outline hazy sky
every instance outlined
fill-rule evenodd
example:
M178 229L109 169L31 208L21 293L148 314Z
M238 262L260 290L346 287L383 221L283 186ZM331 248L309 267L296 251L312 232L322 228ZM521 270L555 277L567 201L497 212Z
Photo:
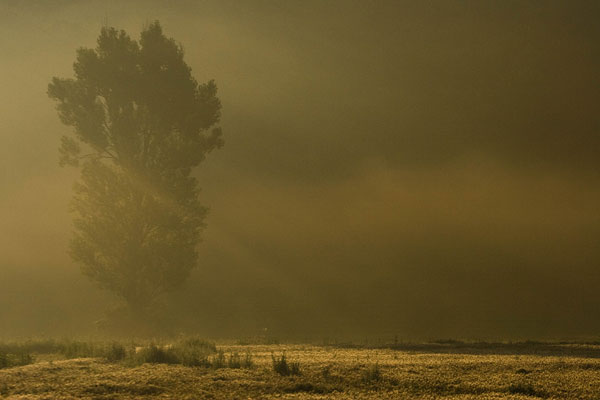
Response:
M596 1L132 1L0 1L0 136L0 273L10 291L0 291L0 325L13 326L15 332L68 330L98 316L109 297L94 293L66 254L71 218L67 209L77 171L57 166L59 137L69 128L62 126L45 91L52 76L70 77L77 47L93 47L103 24L125 29L135 39L146 23L159 19L166 34L183 44L188 63L199 82L215 79L223 106L224 148L210 155L198 171L204 204L211 208L201 249L201 262L186 290L176 299L194 314L194 324L212 334L252 334L265 326L282 334L396 334L407 337L554 337L597 334L600 324L600 212L600 73L600 3ZM75 311L62 310L71 299L80 307Z

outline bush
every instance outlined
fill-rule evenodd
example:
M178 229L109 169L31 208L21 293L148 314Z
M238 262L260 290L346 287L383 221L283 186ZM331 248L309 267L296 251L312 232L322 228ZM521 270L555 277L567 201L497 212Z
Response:
M0 343L0 353L17 355L15 354L30 353L46 354L53 353L59 353L61 347L59 343L52 339L32 340L30 339L23 342L18 342Z
M248 369L253 367L252 357L250 353L246 353L243 358L239 353L235 352L228 357L227 362L227 368L237 369L244 368Z
M34 362L34 358L31 354L24 352L19 352L16 354L8 353L4 352L0 352L0 369L5 368L9 368L17 366L27 365Z
M229 368L251 368L253 365L252 357L249 352L243 357L237 353L233 353L228 356L221 350L217 351L216 347L214 344L198 339L186 339L169 346L160 346L153 344L143 348L136 353L132 359L134 365L140 365L144 363L155 363L178 364L193 367L209 367L214 369Z
M174 364L181 363L181 361L174 353L173 348L167 348L158 346L152 342L150 345L141 349L134 357L137 364L151 363L155 363Z
M298 362L288 363L287 359L285 354L283 354L278 358L273 355L272 354L273 369L275 372L283 376L296 375L300 375L300 367Z
M216 352L216 347L213 343L207 342L198 338L188 338L175 343L169 349L177 359L179 363L188 366L207 366L210 364L207 356Z
M212 359L210 365L211 363L212 368L217 369L224 368L226 365L226 361L224 353L221 349Z
M107 348L105 352L104 356L107 360L112 362L124 360L127 355L127 352L124 346L117 342L113 342Z
M75 358L100 357L104 353L98 345L92 342L68 341L64 343L60 352L68 359Z

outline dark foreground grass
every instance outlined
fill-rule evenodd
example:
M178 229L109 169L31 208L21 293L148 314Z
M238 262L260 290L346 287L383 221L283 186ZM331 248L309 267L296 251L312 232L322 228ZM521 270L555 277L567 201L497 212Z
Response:
M304 345L216 345L196 338L189 338L167 343L123 343L113 342L58 347L66 354L85 353L104 355L94 357L35 362L25 366L14 366L0 370L0 397L26 399L126 399L153 398L192 399L201 398L224 399L248 398L341 399L534 399L597 399L600 392L600 359L594 357L596 344L578 345L590 349L591 357L556 355L491 354L487 351L464 353L402 351L391 349L344 348ZM5 350L41 349L42 345L30 343L26 346L4 347Z

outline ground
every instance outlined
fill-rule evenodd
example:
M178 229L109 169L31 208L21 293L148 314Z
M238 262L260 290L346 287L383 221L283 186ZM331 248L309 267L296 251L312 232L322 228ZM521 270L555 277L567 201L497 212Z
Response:
M600 345L556 345L557 352L550 346L460 348L456 346L403 347L374 349L303 345L224 345L217 347L227 353L251 354L254 366L250 368L229 368L191 367L163 364L145 364L133 367L120 362L109 362L100 358L82 358L66 360L43 357L33 364L0 370L0 397L11 399L270 399L461 399L600 399ZM283 376L274 372L272 357L285 354L289 362L299 362L300 374Z

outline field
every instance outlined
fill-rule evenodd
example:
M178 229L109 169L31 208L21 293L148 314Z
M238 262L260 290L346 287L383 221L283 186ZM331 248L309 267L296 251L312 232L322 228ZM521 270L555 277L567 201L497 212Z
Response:
M116 361L109 356L65 358L68 352L51 353L52 346L37 346L28 364L0 369L0 397L12 399L224 399L271 398L294 399L508 399L600 399L600 346L595 344L553 344L531 343L507 344L470 344L450 342L414 345L394 345L371 348L352 346L333 346L265 344L222 344L201 362L195 360L196 366L187 366L165 358L150 363L143 360L130 361L145 348L130 349L131 355L121 354Z

